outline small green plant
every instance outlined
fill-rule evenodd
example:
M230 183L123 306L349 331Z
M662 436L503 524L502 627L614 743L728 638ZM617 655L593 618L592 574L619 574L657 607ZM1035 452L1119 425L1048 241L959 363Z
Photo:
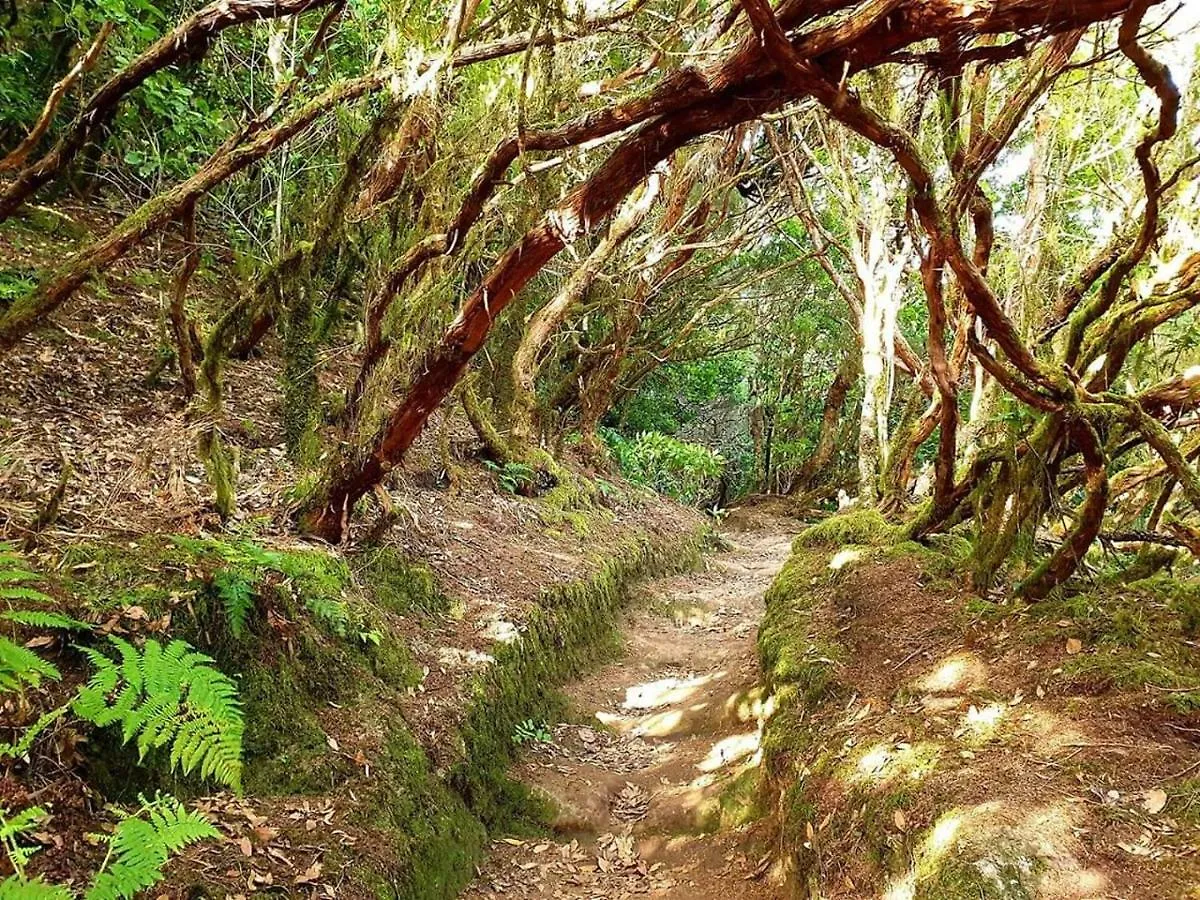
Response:
M243 718L235 683L211 665L213 660L179 639L164 647L155 640L147 640L144 652L122 639L111 635L110 640L121 656L117 662L98 650L82 648L97 671L80 691L71 707L76 715L100 727L120 725L124 743L136 738L140 759L153 749L170 746L170 766L186 773L194 772L241 791Z
M235 639L241 639L246 633L249 614L254 606L255 599L253 584L235 569L223 569L213 574L212 587L223 607L230 631Z
M143 797L141 809L131 815L123 815L112 834L96 836L108 844L108 851L100 868L83 896L85 900L127 900L163 880L163 867L173 854L198 841L219 838L219 833L207 819L199 813L187 810L176 798L160 795L150 802ZM9 820L0 808L0 838L15 874L0 882L0 899L5 900L70 900L78 895L68 888L25 877L25 867L35 850L19 843L18 838L39 825L47 816L42 808L34 807L20 812Z
M546 722L527 718L515 727L512 739L514 744L521 745L532 743L549 743L553 741L553 736Z
M41 621L41 627L64 627L60 624L75 621L49 613L11 608L14 602L31 603L48 603L51 598L30 585L41 577L23 567L25 563L10 544L0 544L0 600L8 607L0 617L16 624L35 625ZM58 680L62 676L56 667L29 649L0 634L0 692L23 691L25 687L38 687L43 680Z
M533 467L524 463L512 462L497 464L491 461L484 461L485 468L494 475L501 490L510 494L515 494L527 492L534 486L536 473Z
M651 431L641 433L635 438L629 439L612 430L605 430L603 434L623 474L633 482L647 485L682 502L694 505L700 503L711 494L726 466L726 460L721 455L701 445L679 440L663 433Z

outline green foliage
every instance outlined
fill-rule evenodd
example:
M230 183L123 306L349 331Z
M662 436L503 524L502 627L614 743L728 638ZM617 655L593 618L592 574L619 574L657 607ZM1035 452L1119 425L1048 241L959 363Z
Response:
M142 807L137 813L122 817L111 835L97 836L109 844L109 851L101 868L84 894L84 900L129 900L163 879L162 868L173 854L198 841L220 838L220 834L207 819L198 813L188 810L175 798L159 796L153 802L142 798ZM76 895L66 887L24 878L24 866L33 851L18 844L17 837L37 826L47 815L43 809L34 807L23 811L10 820L0 808L0 838L16 874L0 883L0 900L69 900Z
M509 494L527 493L535 484L536 471L532 466L519 462L507 462L500 464L485 459L484 466L497 478L497 483L501 490Z
M33 687L39 686L43 679L58 680L62 675L56 667L32 651L15 643L7 638L0 636L0 693L21 690L26 686Z
M27 648L0 634L0 693L23 690L25 686L38 687L44 679L59 680L62 675L55 666ZM23 561L10 544L0 543L0 600L10 605L15 601L45 603L51 601L48 596L29 585L41 577L36 573L25 569ZM37 627L69 627L74 621L66 617L40 611L14 610L10 608L0 614L0 618L19 624ZM86 629L84 623L75 623Z
M248 617L254 605L254 593L253 584L236 569L222 569L214 574L212 581L214 591L221 602L231 633L235 639L241 639L246 633Z
M109 859L85 895L85 900L125 900L152 886L162 879L162 869L171 855L200 840L220 838L220 834L201 814L188 810L174 798L160 796L151 802L144 802L139 814L122 819L109 841L110 853Z
M71 706L78 716L100 727L120 725L124 744L136 738L140 759L153 749L170 746L170 766L186 773L195 772L241 791L243 719L235 683L210 665L213 660L179 639L165 647L150 639L142 652L126 641L112 635L111 641L119 653L119 661L89 647L83 650L97 670Z
M11 819L7 817L7 810L0 806L0 846L3 846L12 869L20 876L24 875L26 865L38 848L21 843L21 837L35 828L47 817L47 812L41 807L28 808L14 815Z
M11 610L0 614L0 618L22 626L46 629L58 629L70 631L90 631L92 626L77 619L58 613L35 610Z
M659 432L643 432L633 439L626 439L617 432L606 429L603 434L623 473L631 481L647 485L685 503L696 504L705 500L712 491L726 464L721 455L701 445L682 441Z
M537 720L530 718L522 721L515 727L512 739L514 744L521 745L532 743L549 743L553 741L553 736L545 720Z
M69 707L63 706L51 710L40 716L22 735L15 743L0 743L0 760L7 759L19 759L25 757L29 752L38 736L48 727L64 715Z

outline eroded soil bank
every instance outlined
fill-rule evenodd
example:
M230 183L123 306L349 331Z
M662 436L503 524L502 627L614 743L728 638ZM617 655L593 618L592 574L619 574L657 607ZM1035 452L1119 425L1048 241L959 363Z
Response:
M698 900L732 897L767 898L781 896L769 878L770 855L758 810L759 742L762 707L756 637L763 610L763 595L789 555L794 522L764 518L754 530L728 534L734 547L711 558L706 571L652 581L624 628L624 653L568 688L575 721L553 727L553 743L535 743L515 772L523 782L551 797L557 809L553 838L498 840L479 879L464 896L476 900L496 897L617 898L640 895Z
M800 535L795 553L769 593L761 642L766 677L777 706L764 734L764 769L780 815L782 860L810 896L896 900L977 900L981 898L1193 898L1200 895L1200 734L1193 672L1195 643L1160 596L1146 587L1103 588L1034 604L1016 602L1000 592L984 601L961 588L971 547L951 541L933 547L891 542L885 534L858 534L859 546L848 546L833 526Z

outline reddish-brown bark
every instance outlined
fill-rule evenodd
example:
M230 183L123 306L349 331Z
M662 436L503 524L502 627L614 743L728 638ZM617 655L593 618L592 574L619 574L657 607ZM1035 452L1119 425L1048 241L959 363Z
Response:
M847 75L878 64L912 43L946 34L996 34L1037 29L1049 36L1125 12L1129 0L1004 0L978 5L946 0L883 4L789 40L783 30L851 5L843 0L786 0L777 19L764 0L743 0L756 29L717 67L703 72L687 69L669 76L649 95L590 115L572 127L607 135L657 116L619 146L593 176L501 258L429 355L403 401L394 409L364 458L348 462L333 475L323 495L302 517L304 529L331 541L341 539L354 505L399 462L433 410L445 399L486 337L496 317L533 276L578 232L596 227L665 155L697 136L725 128L773 110L797 96L811 94L843 122L893 152L914 183L914 205L937 250L955 272L967 296L1009 358L1034 381L1052 389L1056 384L1025 346L986 281L948 227L932 195L932 178L912 143L882 121L839 85ZM762 40L772 48L768 59L763 59ZM501 153L493 161L508 167Z

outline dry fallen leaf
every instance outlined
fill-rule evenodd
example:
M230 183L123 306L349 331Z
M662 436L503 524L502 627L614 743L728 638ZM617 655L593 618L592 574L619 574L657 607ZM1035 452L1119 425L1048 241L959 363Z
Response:
M1082 649L1082 643L1080 639L1076 638L1069 638L1066 643L1066 650L1067 654L1072 655L1078 654Z
M1151 815L1155 815L1161 812L1167 804L1168 797L1164 790L1156 788L1144 792L1142 802L1142 806L1145 811Z
M895 825L898 830L902 831L906 830L906 824L907 826L906 818L902 810L897 808L894 812L893 819Z

